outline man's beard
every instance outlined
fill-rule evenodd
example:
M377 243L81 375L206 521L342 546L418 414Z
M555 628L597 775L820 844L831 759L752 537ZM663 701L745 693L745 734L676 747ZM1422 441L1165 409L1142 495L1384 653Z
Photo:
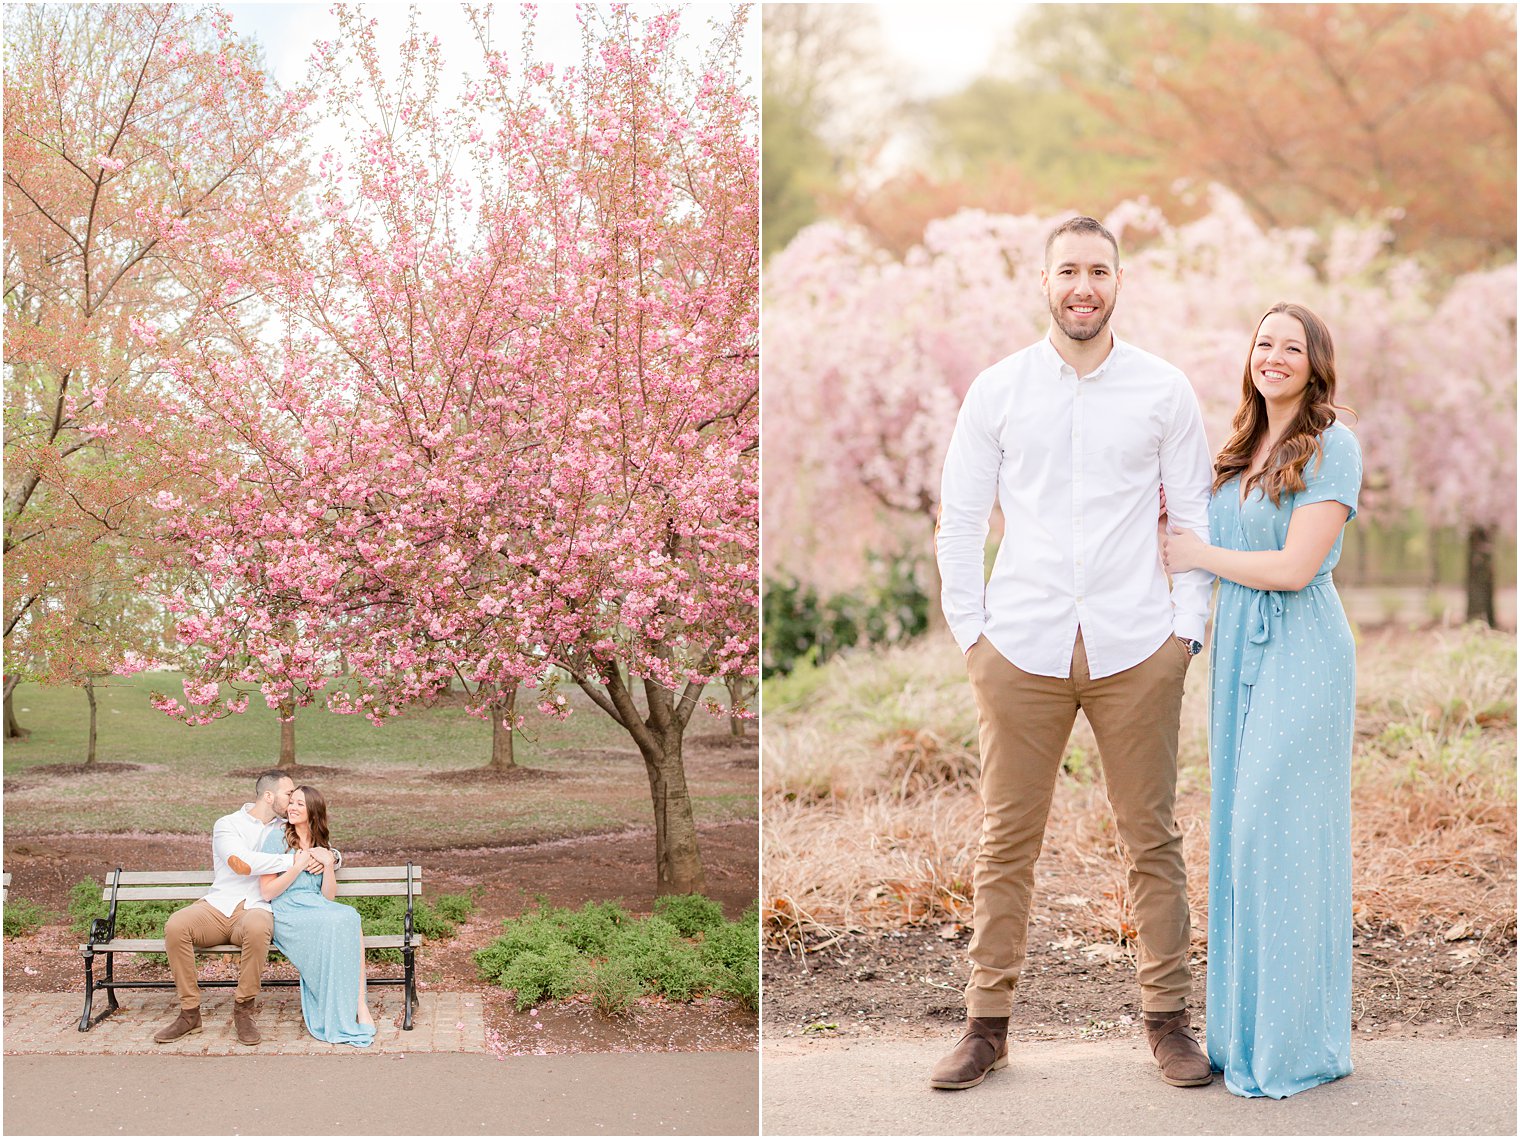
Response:
M1111 307L1104 310L1102 319L1093 326L1088 326L1071 323L1065 315L1065 308L1053 302L1048 302L1052 317L1056 324L1067 337L1075 341L1083 342L1094 338L1106 329L1113 311Z

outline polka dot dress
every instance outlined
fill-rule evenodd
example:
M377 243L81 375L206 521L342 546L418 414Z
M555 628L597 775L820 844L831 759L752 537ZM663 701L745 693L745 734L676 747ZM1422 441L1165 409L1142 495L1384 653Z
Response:
M1220 580L1211 663L1210 758L1212 776L1206 1051L1232 1094L1281 1098L1350 1073L1351 981L1350 767L1355 699L1355 645L1330 573L1341 555L1340 535L1314 579L1301 591L1261 591ZM1323 462L1311 458L1305 470L1306 488L1276 506L1257 488L1242 505L1236 480L1215 493L1209 508L1211 544L1229 549L1261 551L1283 548L1293 508L1331 499L1348 505L1354 518L1362 471L1360 447L1350 429L1335 423L1321 436Z

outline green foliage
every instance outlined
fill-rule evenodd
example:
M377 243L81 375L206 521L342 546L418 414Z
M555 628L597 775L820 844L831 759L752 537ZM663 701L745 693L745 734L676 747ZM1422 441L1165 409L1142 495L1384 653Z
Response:
M501 977L514 960L520 956L539 953L554 945L567 945L563 928L550 918L545 908L541 907L539 911L526 913L516 918L503 920L504 933L473 955L482 978L501 984Z
M413 904L413 931L428 940L442 940L452 938L456 932L457 923L467 919L476 907L474 893L441 895L435 899L415 898ZM364 936L399 935L403 933L406 907L404 897L396 896L376 897L346 897L337 900L359 911L361 918L361 929ZM366 955L368 960L396 962L402 960L400 951L391 949L370 949Z
M709 986L707 973L693 943L681 938L675 927L660 917L650 917L621 929L609 951L609 959L623 962L650 991L678 1001L689 1000Z
M188 903L168 901L124 901L117 904L115 935L124 938L162 938L164 925L169 916ZM88 934L91 922L96 918L105 919L109 913L109 903L102 899L103 884L90 878L75 883L70 892L68 910L74 930L82 934Z
M10 898L3 905L3 933L6 938L18 937L32 932L41 927L50 915L45 909L36 903L20 898Z
M821 601L814 586L772 578L766 579L762 602L765 631L761 676L767 679L788 674L801 660L817 666L842 650L858 645L905 641L921 635L927 628L930 598L917 579L921 558L905 556L885 558L873 553L866 556L874 577L872 583L853 592L839 592Z
M708 971L715 992L732 997L752 1010L759 1010L759 925L758 908L753 905L736 922L724 923L707 934L700 945L699 954Z
M681 936L689 938L712 930L724 924L722 906L700 894L660 896L654 903L654 914L674 926Z
M542 999L560 999L580 991L589 994L597 1010L608 1016L621 1013L646 992L682 1002L708 992L729 996L754 1009L758 1001L758 924L754 907L737 923L725 922L718 904L697 894L660 900L657 915L633 921L622 907L610 902L592 902L575 911L551 907L540 898L538 908L503 922L503 934L474 955L482 978L515 991L517 1008L524 1009Z
M558 911L554 920L563 931L567 942L578 951L594 956L605 956L615 937L616 931L629 921L628 913L614 902L590 902L577 911Z
M515 990L517 1010L521 1011L544 999L564 999L581 990L585 986L587 972L585 959L574 948L558 940L533 951L520 953L500 966L493 979L504 988Z
M818 217L818 199L832 189L835 181L830 153L808 118L806 110L792 101L768 90L763 98L762 205L765 221L762 234L763 252L766 257L786 245L797 232Z
M631 1006L646 990L636 971L629 962L621 960L607 960L591 972L587 985L587 990L593 1000L593 1005L600 1014L610 1017L625 1014Z

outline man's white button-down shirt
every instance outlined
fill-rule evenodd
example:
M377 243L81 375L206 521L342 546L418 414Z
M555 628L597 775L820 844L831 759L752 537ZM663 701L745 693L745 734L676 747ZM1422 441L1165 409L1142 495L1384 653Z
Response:
M259 850L271 828L284 828L286 821L277 817L270 823L263 823L251 814L253 803L248 803L239 811L220 817L214 825L212 836L213 860L213 883L204 899L226 916L231 916L239 902L243 902L245 911L257 909L272 910L271 904L261 897L259 875L271 873L282 873L291 868L293 853L267 854ZM227 858L234 853L249 864L252 874L240 875L228 866Z
M1181 370L1114 337L1111 352L1093 373L1079 378L1047 338L989 367L973 382L960 411L944 466L937 544L944 613L957 643L966 652L983 633L998 652L1027 673L1066 678L1079 626L1092 678L1112 675L1146 660L1173 634L1202 642L1213 576L1200 570L1176 575L1170 588L1158 553L1158 488L1164 485L1171 524L1208 538L1207 505L1212 469L1197 398ZM989 580L984 573L984 549L993 502L1001 506L1006 526Z

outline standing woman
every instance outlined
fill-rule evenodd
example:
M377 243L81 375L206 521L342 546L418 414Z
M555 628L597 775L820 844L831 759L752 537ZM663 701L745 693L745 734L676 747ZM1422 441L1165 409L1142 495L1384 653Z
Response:
M1206 1052L1236 1095L1280 1098L1350 1073L1352 916L1350 816L1350 775L1355 695L1355 644L1330 574L1340 557L1344 524L1355 516L1363 466L1358 441L1335 417L1335 372L1332 339L1322 320L1301 305L1277 303L1260 322L1246 368L1234 433L1216 461L1210 508L1210 545L1189 532L1167 534L1164 554L1171 573L1200 568L1220 577L1211 662L1210 742L1211 802Z

